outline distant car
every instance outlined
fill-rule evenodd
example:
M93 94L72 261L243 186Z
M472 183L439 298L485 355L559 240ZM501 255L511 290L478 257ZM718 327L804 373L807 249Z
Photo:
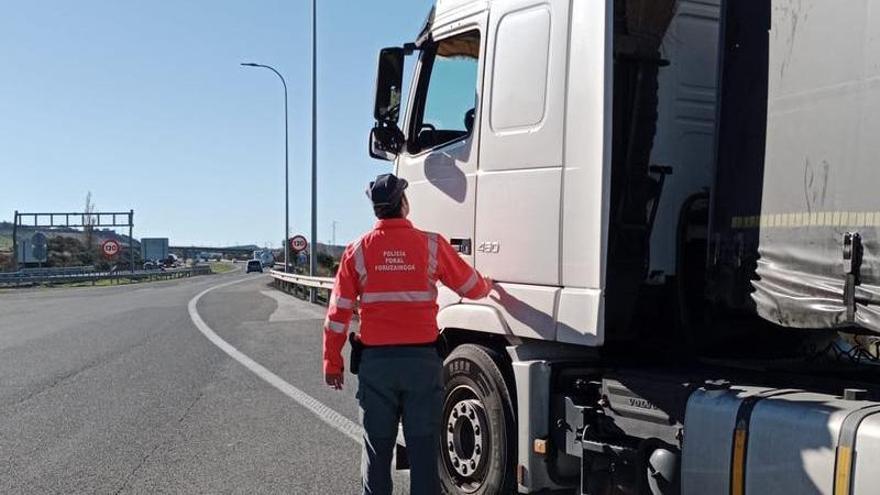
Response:
M247 262L246 273L254 272L258 272L262 273L263 269L261 260L250 260Z

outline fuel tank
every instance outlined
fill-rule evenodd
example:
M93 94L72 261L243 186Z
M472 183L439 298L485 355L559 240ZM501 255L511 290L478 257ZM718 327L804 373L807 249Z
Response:
M880 486L880 472L875 468L880 458L880 403L866 399L865 391L848 390L839 396L788 389L722 386L714 388L701 388L691 395L686 410L682 459L682 493L694 495L712 493L749 494L818 494L837 495L877 493L876 487Z

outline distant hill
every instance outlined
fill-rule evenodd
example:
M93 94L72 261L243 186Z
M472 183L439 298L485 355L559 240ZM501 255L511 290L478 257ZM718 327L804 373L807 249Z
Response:
M50 237L58 236L71 237L84 241L84 234L82 229L67 228L61 227L51 229L42 227L38 228L23 226L19 228L19 235L23 237L29 237L38 230ZM4 220L0 225L0 250L11 250L13 223ZM109 229L102 230L96 229L94 233L97 244L107 239L114 239L127 246L128 242L128 236ZM318 242L318 253L326 254L336 259L340 259L346 246L325 244ZM247 245L235 245L216 249L241 249L251 251L260 250L264 248L254 244ZM135 239L134 246L139 249L141 243ZM281 254L280 248L274 250Z

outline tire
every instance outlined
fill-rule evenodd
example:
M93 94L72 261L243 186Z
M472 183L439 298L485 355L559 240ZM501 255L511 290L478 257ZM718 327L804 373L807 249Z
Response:
M489 495L515 493L516 487L514 468L516 456L516 423L513 402L499 365L500 357L494 351L478 345L466 344L458 347L445 359L443 368L444 392L443 412L441 417L440 454L438 458L441 486L445 494Z

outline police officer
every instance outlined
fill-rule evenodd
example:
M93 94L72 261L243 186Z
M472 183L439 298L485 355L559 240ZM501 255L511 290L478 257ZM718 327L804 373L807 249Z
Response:
M326 384L340 390L344 381L342 351L356 303L359 307L360 327L358 338L363 347L358 373L359 381L357 396L365 432L362 455L363 494L391 494L392 486L390 465L400 420L403 427L411 469L411 494L427 495L439 493L437 454L443 393L442 362L437 351L437 281L472 300L486 297L492 284L461 258L452 246L438 234L418 230L408 221L409 203L404 193L408 181L384 173L371 182L367 191L378 220L374 228L346 248L341 259L324 325L323 366Z

